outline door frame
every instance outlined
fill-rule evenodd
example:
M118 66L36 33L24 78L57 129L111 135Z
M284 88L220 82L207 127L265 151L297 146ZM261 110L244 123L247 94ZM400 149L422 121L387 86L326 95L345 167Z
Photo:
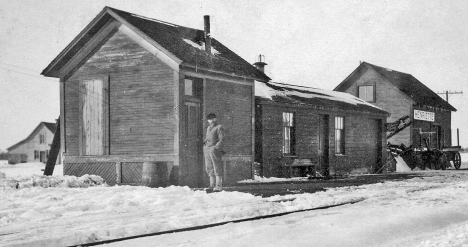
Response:
M321 170L320 171L324 177L329 175L330 163L329 164L330 146L329 140L330 132L330 115L323 114L319 114L318 135L318 143L319 141L318 150L318 157L319 165Z
M198 100L187 100L184 102L183 123L183 142L182 140L184 157L182 160L183 164L182 168L188 169L189 165L187 161L188 138L188 126L189 128L188 119L188 106L194 106L198 108L197 124L198 126L198 141L196 149L198 153L198 161L196 179L195 186L199 187L203 185L203 170L204 166L203 153L203 145L202 147L203 139L203 125L201 117L202 115L202 111L201 102ZM186 171L182 173L187 175L185 176L193 176L193 174L190 174ZM186 182L191 181L189 177L182 179Z

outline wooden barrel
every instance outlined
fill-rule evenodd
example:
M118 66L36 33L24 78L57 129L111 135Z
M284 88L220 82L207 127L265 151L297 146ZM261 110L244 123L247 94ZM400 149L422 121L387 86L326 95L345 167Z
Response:
M164 162L145 162L143 163L142 174L142 182L144 186L153 187L163 187L168 185L168 179L167 164Z

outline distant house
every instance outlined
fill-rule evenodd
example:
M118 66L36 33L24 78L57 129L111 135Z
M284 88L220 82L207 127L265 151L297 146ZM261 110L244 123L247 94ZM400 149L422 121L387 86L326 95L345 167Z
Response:
M50 148L54 135L56 127L56 123L41 122L32 132L27 138L12 146L7 149L9 157L9 163L12 164L30 162L41 162L46 163L49 155ZM58 158L57 163L62 162Z
M311 173L317 172L322 175L334 174L339 175L353 173L376 173L381 172L386 160L386 137L383 133L388 113L368 103L349 94L300 86L269 82L256 82L256 138L256 155L255 160L260 164L260 175L268 177L277 176L284 177L293 174L292 170L300 170L294 168L312 168Z
M170 183L195 187L207 185L207 178L204 171L202 152L203 134L207 127L205 116L209 113L215 113L227 132L224 162L224 174L227 185L252 177L252 170L254 146L254 80L267 81L268 77L211 36L209 18L205 16L205 28L201 30L181 26L111 8L105 7L89 24L41 73L46 76L60 78L61 104L61 147L64 152L64 175L96 174L103 177L109 184L166 185Z
M405 144L403 145L425 148L427 143L430 148L439 148L451 146L451 112L456 110L455 108L410 74L404 73L381 67L363 61L347 78L334 89L335 91L346 92L362 99L392 114L387 120L388 124L407 116L405 123L408 127L395 135L390 137L388 141L394 144ZM390 136L392 129L388 128Z

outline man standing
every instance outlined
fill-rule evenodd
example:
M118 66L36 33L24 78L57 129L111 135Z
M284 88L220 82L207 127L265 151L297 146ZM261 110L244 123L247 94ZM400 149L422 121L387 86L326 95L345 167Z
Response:
M223 171L222 158L224 151L222 151L222 147L225 135L222 125L218 124L216 116L214 113L209 113L207 116L207 120L209 124L206 133L206 137L204 141L204 149L205 167L209 177L210 181L209 190L217 191L221 191L222 185L222 175Z

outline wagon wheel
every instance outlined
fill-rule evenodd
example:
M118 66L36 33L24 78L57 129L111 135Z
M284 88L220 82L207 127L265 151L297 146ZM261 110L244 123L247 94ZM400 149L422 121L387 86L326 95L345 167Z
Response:
M455 152L454 154L454 158L453 163L454 161L454 166L457 170L460 169L461 163L461 157L459 153L460 152Z

